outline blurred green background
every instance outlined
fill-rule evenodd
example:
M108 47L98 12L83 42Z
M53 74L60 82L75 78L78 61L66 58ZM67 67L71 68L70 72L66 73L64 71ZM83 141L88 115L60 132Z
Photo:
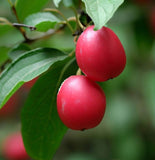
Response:
M125 70L119 77L100 84L105 92L107 100L107 106L105 115L100 125L96 128L84 131L77 131L69 130L65 136L60 147L55 155L54 160L147 160L155 160L155 18L153 19L153 10L155 10L155 3L142 0L126 0L122 6L117 11L112 19L108 22L107 26L113 29L120 39L125 49L127 57L127 64ZM16 109L14 109L14 113L7 116L0 116L0 148L2 148L3 141L7 135L20 130L20 110L29 91L23 87L19 91L19 102ZM73 38L69 30L66 27L65 30L45 39L39 40L30 45L32 48L43 47L54 47L68 52L74 48ZM17 29L6 28L2 30L0 27L0 66L5 59L6 59L11 48L23 40L23 38ZM6 0L0 0L0 17L6 17L12 22L16 22L15 18L12 13L9 5ZM62 12L67 16L73 14L70 9L61 7ZM33 36L33 32L28 32L28 36ZM2 160L5 160L1 153Z

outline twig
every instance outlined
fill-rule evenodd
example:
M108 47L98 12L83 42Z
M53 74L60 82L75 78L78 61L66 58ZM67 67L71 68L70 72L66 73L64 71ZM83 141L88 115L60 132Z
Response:
M81 23L79 19L78 13L77 12L75 8L73 7L70 8L72 9L74 13L76 18L77 27L78 31L80 29L84 30L85 28Z
M29 43L29 44L34 42L35 41L48 38L53 35L61 31L61 29L62 31L65 26L65 24L63 25L59 28L58 29L53 31L48 34L43 35L43 36L32 39L29 39L29 41L24 41L24 43Z
M32 31L36 30L36 27L23 24L17 23L16 23L11 24L15 27L24 27L28 28Z
M11 25L13 24L6 19L7 18L0 17L0 22L2 22L9 25Z
M53 12L57 13L65 20L67 25L73 34L74 31L68 20L59 10L51 8L47 8L45 9L44 10L44 11L49 12Z
M14 26L18 29L19 29L19 30L23 36L26 42L32 41L28 38L27 38L25 30L21 27ZM14 5L12 5L12 10L14 14L15 15L18 22L20 25L20 21L16 11L16 9Z

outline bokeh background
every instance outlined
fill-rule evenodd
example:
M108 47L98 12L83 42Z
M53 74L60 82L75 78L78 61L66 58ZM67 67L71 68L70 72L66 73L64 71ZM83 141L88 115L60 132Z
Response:
M119 77L100 84L105 92L107 100L107 106L105 115L100 125L93 129L82 131L77 131L69 130L65 136L61 144L54 157L54 160L147 160L155 160L155 0L125 0L124 4L119 8L112 19L108 22L107 26L111 28L119 37L125 49L127 57L127 64L124 72ZM7 136L15 132L19 131L21 126L20 121L20 112L30 89L32 85L24 85L14 96L10 102L12 107L9 107L9 112L4 110L0 112L0 160L5 160L3 153L3 142ZM41 47L53 47L68 51L72 50L74 47L73 38L69 30L66 27L65 30L59 32L55 35L37 41L30 45L32 48ZM7 28L0 31L0 66L5 59L6 59L11 48L24 39L16 29ZM12 22L16 22L15 18L12 13L9 4L6 0L0 0L0 17L6 17ZM73 15L72 11L61 6L62 12L67 16ZM33 33L29 32L29 36L33 36Z

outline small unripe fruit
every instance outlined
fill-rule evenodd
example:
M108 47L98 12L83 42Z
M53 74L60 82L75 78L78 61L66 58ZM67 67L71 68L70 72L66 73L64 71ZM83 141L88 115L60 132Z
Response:
M22 137L20 133L16 133L14 134L13 134L7 137L4 142L2 148L3 146L2 151L2 153L4 157L8 160L28 160L30 159L27 153L26 154L26 150L25 150L23 142Z
M98 84L91 80L85 76L81 75L77 76L72 76L66 79L62 84L59 90L57 97L57 108L59 116L62 121L67 127L72 129L75 130L83 130L92 128L98 125L101 121L103 117L105 112L106 102L105 94L104 93Z
M80 35L76 45L76 59L79 66L86 76L95 81L105 81L112 78L116 77L124 70L126 63L126 57L124 49L119 39L115 33L110 29L106 27L102 27L99 31L94 31L94 26L90 26Z

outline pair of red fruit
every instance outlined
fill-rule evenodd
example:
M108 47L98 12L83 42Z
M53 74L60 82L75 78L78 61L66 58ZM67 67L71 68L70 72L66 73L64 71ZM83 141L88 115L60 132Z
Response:
M101 121L104 115L106 106L106 99L105 95L103 91L99 85L94 82L97 81L106 81L113 78L118 76L124 69L126 64L126 57L124 49L119 39L115 33L110 29L106 27L102 27L99 31L94 31L94 26L90 26L80 35L76 45L76 58L78 65L82 71L86 75L78 75L72 76L66 79L62 84L58 92L57 97L57 108L60 118L65 125L70 128L74 130L83 130L92 128L98 125Z

